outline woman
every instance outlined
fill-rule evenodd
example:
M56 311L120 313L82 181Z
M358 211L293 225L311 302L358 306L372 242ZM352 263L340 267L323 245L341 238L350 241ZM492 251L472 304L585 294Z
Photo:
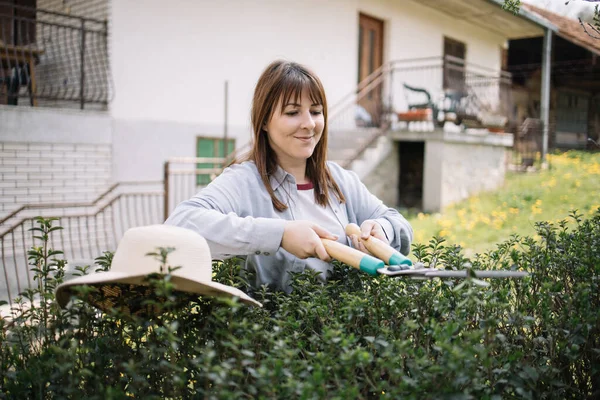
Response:
M412 237L412 227L396 210L387 207L367 190L356 175L327 160L327 103L323 87L318 77L302 65L293 62L275 61L267 67L259 79L254 93L251 116L254 140L252 149L246 161L226 168L223 173L191 199L178 205L165 223L184 227L199 232L208 242L213 259L223 259L235 256L246 256L246 269L254 273L254 288L265 284L276 290L290 291L290 272L299 272L307 268L320 272L320 277L325 280L331 270L330 259L321 241L325 238L349 244L343 228L349 223L357 223L361 228L361 235L366 239L370 234L384 241L404 254L408 254ZM351 239L354 247L366 252L357 237Z

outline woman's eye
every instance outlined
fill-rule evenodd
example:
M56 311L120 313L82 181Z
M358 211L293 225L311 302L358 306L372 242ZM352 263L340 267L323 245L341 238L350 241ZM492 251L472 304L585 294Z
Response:
M320 110L314 110L310 112L314 115L318 115L322 114L322 111Z
M289 116L292 116L297 115L298 112L296 111L291 111L284 113Z

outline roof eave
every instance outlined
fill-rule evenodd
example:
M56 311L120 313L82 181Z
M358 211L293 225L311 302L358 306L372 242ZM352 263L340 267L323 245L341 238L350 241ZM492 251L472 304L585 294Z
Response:
M559 28L546 19L525 9L525 8L521 6L517 15L522 18L532 22L536 24L553 32L558 32ZM504 4L504 0L486 0L489 2L497 5L502 8Z

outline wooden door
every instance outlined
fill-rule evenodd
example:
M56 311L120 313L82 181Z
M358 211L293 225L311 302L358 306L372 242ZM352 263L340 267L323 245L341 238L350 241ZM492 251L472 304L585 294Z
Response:
M466 48L465 44L456 40L444 37L444 81L443 79L444 89L449 89L461 92L464 90L465 84L465 70ZM454 60L456 59L462 60L463 61Z
M383 61L383 21L363 14L359 14L358 81L360 83L382 65ZM362 113L358 113L357 121L360 126L361 122L366 126L378 126L381 119L382 93L381 84L361 99L358 104L371 116L371 120L367 121L368 118L359 118Z

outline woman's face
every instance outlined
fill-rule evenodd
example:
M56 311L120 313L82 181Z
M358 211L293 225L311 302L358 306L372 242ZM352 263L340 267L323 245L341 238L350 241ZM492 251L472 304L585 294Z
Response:
M270 146L276 154L280 165L284 169L288 166L292 167L302 164L306 165L306 160L311 156L322 135L325 123L322 104L313 104L307 91L303 91L299 101L292 98L281 108L281 99L277 105L270 120L265 127L268 135Z

